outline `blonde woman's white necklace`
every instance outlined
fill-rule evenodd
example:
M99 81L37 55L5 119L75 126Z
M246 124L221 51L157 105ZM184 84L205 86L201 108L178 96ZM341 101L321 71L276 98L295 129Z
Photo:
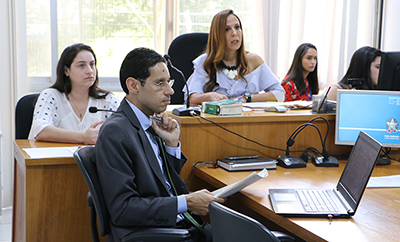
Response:
M238 73L237 74L237 69L239 65L239 64L232 66L228 66L223 62L225 61L221 61L222 66L224 67L223 72L229 79L235 79L237 77Z

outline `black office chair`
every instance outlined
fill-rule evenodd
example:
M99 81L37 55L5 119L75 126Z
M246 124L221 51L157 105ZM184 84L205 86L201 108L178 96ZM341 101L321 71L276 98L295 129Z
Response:
M95 147L89 146L77 150L74 154L74 157L84 177L89 188L89 191L87 195L87 201L90 208L91 226L93 241L96 242L100 241L98 233L97 218L100 229L101 236L106 236L111 232L110 223L110 216L106 207L104 196L100 183L94 158ZM145 228L130 234L123 238L122 242L139 241L184 241L190 237L189 231L185 229L159 228Z
M186 33L188 34L183 34L175 38L171 43L168 50L168 54L170 57L172 62L175 67L182 71L186 79L186 81L193 72L193 66L192 61L205 51L207 43L208 37L208 33ZM175 92L171 97L171 104L184 104L184 96L182 90L184 86L184 82L181 75L175 70L168 66L171 78L175 80L173 88Z
M266 227L257 221L225 206L219 203L214 202L209 204L209 213L212 229L213 240L220 242L245 242L249 241L256 242L267 242L294 241L294 238L281 232L273 231L268 230Z
M33 116L34 109L36 102L37 98L39 95L38 93L36 94L30 94L26 95L19 99L16 106L15 117L15 139L26 139L28 138L31 127Z

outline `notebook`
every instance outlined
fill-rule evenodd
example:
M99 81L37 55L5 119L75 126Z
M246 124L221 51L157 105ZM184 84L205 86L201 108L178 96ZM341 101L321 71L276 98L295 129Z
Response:
M246 159L235 160L221 159L217 159L217 165L229 171L236 171L253 170L272 169L276 169L276 160L273 159L268 157L256 157L258 158Z
M278 214L286 216L315 217L348 217L354 215L359 204L376 162L379 156L382 146L380 143L364 132L360 131L359 135L351 152L349 158L335 189L323 189L319 190L313 189L269 189L269 195L274 211Z

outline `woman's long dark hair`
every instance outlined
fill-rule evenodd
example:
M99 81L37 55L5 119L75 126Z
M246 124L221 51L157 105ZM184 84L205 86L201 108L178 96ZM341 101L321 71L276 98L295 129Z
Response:
M313 44L309 43L303 43L298 47L296 51L290 68L287 74L287 76L282 83L282 85L292 80L293 80L301 95L302 94L306 93L306 87L304 81L302 59L303 57L310 48L317 50ZM319 91L319 86L317 70L318 68L318 63L317 61L314 71L309 73L307 77L312 94L317 94Z
M50 87L54 88L61 92L67 95L71 92L72 87L71 83L70 78L65 75L65 67L70 68L73 61L80 51L89 51L93 56L95 60L96 72L96 79L93 85L89 89L89 96L98 99L104 99L109 92L98 87L99 78L98 76L96 55L90 46L81 43L77 43L69 46L65 48L58 62L56 71L57 77L55 84Z
M358 49L353 55L348 69L345 75L339 83L341 86L347 88L348 86L348 79L355 78L363 78L365 81L363 86L357 89L373 90L375 87L373 84L370 73L370 68L371 64L375 59L376 57L381 56L381 51L375 48L367 46L365 46Z

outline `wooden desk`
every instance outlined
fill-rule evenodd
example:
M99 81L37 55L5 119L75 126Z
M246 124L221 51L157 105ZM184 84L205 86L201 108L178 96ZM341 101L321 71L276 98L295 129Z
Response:
M73 157L65 158L32 159L21 149L25 148L56 147L77 146L77 144L71 144L44 142L37 142L25 140L15 140L14 145L15 168L14 175L13 228L12 237L14 241L34 241L92 241L90 225L90 211L86 201L86 197L88 188L82 175Z
M36 142L25 140L16 140L14 144L15 170L13 226L13 241L76 241L91 241L91 236L89 222L89 209L86 202L87 186L81 173L73 158L32 159L21 149L35 147L76 146L76 144L71 144L44 142ZM182 178L187 180L193 164L199 161L214 161L227 155L253 154L274 157L285 154L283 152L265 148L249 142L197 117L176 117L181 124L181 136L182 150L188 159L181 173ZM262 112L246 112L242 115L234 116L221 116L202 114L207 118L237 133L266 145L285 149L287 139L298 126L317 116L308 110L301 111L291 111L282 114ZM313 128L308 127L297 136L295 144L290 150L300 150L311 146L322 149L317 131ZM322 114L330 123L330 129L327 141L327 148L330 153L336 155L349 153L349 146L334 146L334 114ZM312 122L320 128L323 136L325 136L326 125L323 120Z
M258 220L272 230L279 230L295 235L299 241L398 241L400 234L400 188L367 188L356 213L352 218L343 218L330 220L323 218L286 218L274 213L268 195L268 189L273 188L331 188L335 187L345 165L342 159L338 168L330 167L323 167L317 168L309 163L307 168L287 169L279 167L275 170L269 170L269 177L257 182L228 198L227 205ZM248 176L251 172L228 172L220 168L214 169L208 168L204 165L199 165L194 170L192 183L197 187L206 187L211 190L233 183ZM372 176L400 175L400 163L396 162L389 165L375 167Z
M330 127L326 143L327 150L332 155L347 155L351 150L349 146L340 146L334 145L335 129L335 114L312 114L310 108L306 110L298 110L281 113L258 111L243 112L243 115L227 116L220 116L202 113L202 116L232 131L265 145L278 148L285 150L287 141L289 137L299 125L306 123L314 117L321 116L328 120ZM251 154L275 158L281 155L285 155L284 151L269 149L248 141L224 130L209 122L197 117L183 117L173 116L181 123L181 136L182 150L188 159L188 161L182 169L181 176L184 180L187 180L193 164L199 161L215 161L226 156L243 155ZM309 147L314 147L322 151L320 138L317 130L309 125L296 137L294 145L290 149L290 151L303 150ZM324 138L327 130L327 126L324 120L318 119L313 122L321 131L322 138ZM291 152L291 155L300 155L301 153Z

